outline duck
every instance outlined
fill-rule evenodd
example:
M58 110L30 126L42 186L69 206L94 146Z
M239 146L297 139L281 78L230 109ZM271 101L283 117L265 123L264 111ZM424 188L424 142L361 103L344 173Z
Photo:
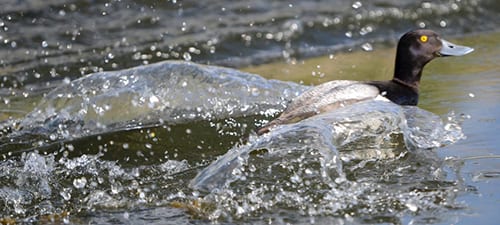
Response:
M384 81L368 81L336 80L323 83L309 89L291 101L283 112L276 118L263 126L257 130L257 134L260 135L267 133L276 126L284 124L294 123L315 115L335 110L359 102L382 97L389 100L398 105L417 105L419 98L419 87L423 69L425 65L434 59L439 57L456 56L462 56L470 53L475 50L470 47L458 45L445 40L437 33L428 29L416 29L403 34L399 40L397 46L393 79Z

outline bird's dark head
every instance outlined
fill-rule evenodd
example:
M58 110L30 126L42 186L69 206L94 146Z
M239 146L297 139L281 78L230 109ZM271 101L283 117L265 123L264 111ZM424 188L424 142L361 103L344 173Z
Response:
M399 40L397 48L395 71L394 77L409 83L415 83L418 85L423 67L434 58L444 56L459 56L467 54L473 51L473 48L457 45L447 41L442 38L434 31L425 29L418 29L405 33Z

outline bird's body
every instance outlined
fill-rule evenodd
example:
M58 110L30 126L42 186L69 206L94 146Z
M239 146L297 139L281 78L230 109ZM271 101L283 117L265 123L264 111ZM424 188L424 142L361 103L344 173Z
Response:
M398 43L394 74L393 80L383 81L358 81L340 80L327 82L310 89L294 99L280 115L257 131L258 134L264 134L277 125L297 122L320 113L335 110L340 107L375 98L380 95L399 105L417 105L419 96L419 86L423 68L429 62L436 57L443 56L455 56L468 54L474 50L468 47L453 44L442 39L434 32L430 30L414 30L403 35Z

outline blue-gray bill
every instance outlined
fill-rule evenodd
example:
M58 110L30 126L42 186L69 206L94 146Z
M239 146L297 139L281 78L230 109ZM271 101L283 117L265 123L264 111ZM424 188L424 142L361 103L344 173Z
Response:
M443 39L441 39L442 45L442 47L440 51L439 52L441 56L460 56L465 55L473 51L474 51L474 49L470 47L458 45L447 41Z

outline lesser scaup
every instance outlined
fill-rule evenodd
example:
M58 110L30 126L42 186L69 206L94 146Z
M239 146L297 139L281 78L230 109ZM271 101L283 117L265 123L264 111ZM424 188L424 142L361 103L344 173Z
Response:
M473 48L457 45L449 42L441 38L438 34L433 31L424 29L419 29L408 32L401 37L398 43L395 64L394 76L392 80L386 81L352 81L340 80L327 82L312 88L300 95L289 104L286 109L280 116L264 126L257 131L259 135L269 132L269 129L277 125L297 122L311 116L361 101L375 98L380 95L399 105L417 105L419 93L419 85L423 68L429 62L436 57L447 56L459 56L467 54L473 51Z

